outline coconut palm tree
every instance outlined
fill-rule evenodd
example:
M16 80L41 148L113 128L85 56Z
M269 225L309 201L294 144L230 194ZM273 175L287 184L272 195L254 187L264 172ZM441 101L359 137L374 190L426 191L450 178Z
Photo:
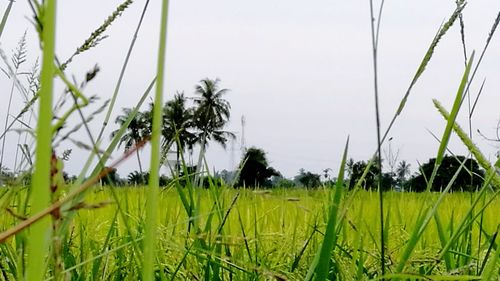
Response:
M186 102L187 100L183 92L177 92L175 95L173 100L166 102L163 108L163 121L162 134L163 138L162 145L162 150L165 155L170 146L174 143L176 147L176 168L180 168L180 154L187 148L192 150L196 135L189 130L194 126L193 119L194 110L187 107Z
M230 103L222 97L230 90L226 89L220 89L219 85L220 81L219 79L212 80L207 78L200 81L198 85L195 86L195 94L197 95L194 99L195 108L193 118L195 128L198 130L197 135L197 139L201 147L197 168L197 175L201 171L202 161L204 155L208 140L213 140L220 144L225 148L228 138L235 138L234 134L223 129L230 117Z
M404 160L403 160L401 161L400 161L398 166L396 170L397 180L398 184L402 187L406 181L407 176L410 174L410 164L408 163Z
M126 152L133 147L138 145L141 141L150 136L151 132L145 113L137 112L130 123L127 128L127 132L122 136L118 144L118 148L122 144L124 144ZM115 122L121 126L124 126L129 117L133 112L133 110L129 108L123 108L123 114L116 117ZM137 160L138 160L139 168L141 175L143 172L139 152L140 151L136 150ZM111 139L118 133L119 129L111 132Z

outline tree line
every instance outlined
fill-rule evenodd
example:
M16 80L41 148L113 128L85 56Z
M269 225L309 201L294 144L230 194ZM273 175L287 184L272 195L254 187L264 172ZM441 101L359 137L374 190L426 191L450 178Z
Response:
M362 189L373 190L378 189L380 175L380 188L386 191L390 190L422 192L426 190L435 164L436 159L432 158L420 166L417 172L411 175L410 166L406 161L400 161L395 170L380 173L380 168L376 164L370 165L365 161L354 161L351 157L346 164L346 172L347 176L344 180L345 188L352 189L359 185ZM322 174L315 173L301 169L293 179L285 179L279 171L268 165L265 152L261 149L253 147L248 149L241 163L237 186L262 187L289 187L300 186L308 188L315 188L334 185L337 179L331 176L331 169L324 169ZM484 172L479 166L476 160L461 155L456 156L446 155L437 171L433 184L429 187L429 191L443 191L450 183L452 191L476 191L484 182ZM362 176L366 170L366 176Z
M213 141L225 148L228 141L235 138L234 134L224 129L230 118L231 104L224 98L229 90L220 87L220 80L206 78L199 81L194 88L194 96L188 97L182 92L177 92L173 98L162 105L161 152L162 163L165 163L169 152L175 152L175 163L172 170L173 176L184 177L201 174L202 161L209 142ZM269 165L265 151L255 147L251 147L246 150L236 171L223 170L212 175L205 175L212 183L232 185L236 187L265 188L279 187L284 188L298 187L315 188L334 185L337 179L332 175L333 171L327 167L320 174L300 169L294 178L286 178L277 170ZM427 183L434 167L435 159L429 159L411 176L410 166L405 160L395 163L396 156L387 155L390 172L380 172L381 168L374 164L368 168L368 162L349 159L346 164L346 176L344 183L346 188L351 189L357 184L364 189L377 189L379 185L384 190L423 191L427 189ZM430 191L439 191L445 188L454 176L451 190L473 191L482 185L484 173L474 159L458 156L445 156L438 170ZM156 105L150 102L148 110L136 112L130 108L123 108L122 113L116 117L115 123L122 127L132 118L119 142L118 147L124 147L125 153L151 136L153 111ZM136 150L136 154L139 170L129 173L126 178L120 178L115 168L102 180L102 184L125 185L144 185L148 183L149 173L143 169L140 156L140 150ZM186 164L182 156L187 151L191 153L197 144L201 152L195 165ZM2 180L16 177L11 173L3 169L0 173ZM173 179L163 175L160 179L160 186L165 186ZM65 180L70 182L76 178L64 174ZM118 133L119 129L111 133L112 138ZM199 181L207 186L209 181Z
M187 173L200 174L203 156L210 140L214 141L225 148L228 140L236 138L234 134L224 129L230 117L230 104L224 97L229 90L220 87L220 79L202 79L195 87L194 97L186 97L183 92L177 92L172 100L168 101L163 105L162 148L162 159L165 160L168 152L173 147L176 155L175 168L178 176ZM213 180L240 187L258 187L262 188L299 186L309 188L333 185L337 179L333 177L331 169L324 169L321 174L300 169L297 175L291 179L286 178L277 170L269 165L265 151L255 147L251 147L246 150L236 171L220 171L211 176ZM385 190L423 191L427 189L427 182L434 167L435 159L431 159L419 167L418 171L411 176L410 165L404 160L396 164L389 155L390 172L380 172L381 168L371 164L365 177L359 182L368 165L368 161L355 161L350 158L346 164L346 177L344 181L347 188L352 189L356 184L365 189L378 189L380 175L380 187ZM443 190L457 172L456 178L452 185L452 190L464 190L471 191L477 189L482 183L484 173L475 160L461 156L445 156L430 190L437 191ZM120 141L126 151L151 135L152 113L155 105L151 103L148 110L136 114ZM120 179L115 172L110 178L117 183L134 184L146 184L149 174L143 170L138 150L136 150L139 169L129 174L126 180ZM194 145L199 145L200 151L198 162L193 167L182 162L181 155L187 151L192 152ZM132 112L131 108L123 108L123 114L116 117L116 123L122 127ZM159 185L166 185L170 180L163 176ZM188 106L189 98L193 101L192 106ZM118 130L111 133L113 137ZM464 165L460 168L463 161Z

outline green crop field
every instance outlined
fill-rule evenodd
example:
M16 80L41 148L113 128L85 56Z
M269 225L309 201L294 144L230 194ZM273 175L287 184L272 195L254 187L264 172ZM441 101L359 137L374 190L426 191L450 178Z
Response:
M156 272L157 278L185 280L202 280L207 275L236 280L303 280L323 240L328 216L328 208L332 193L330 189L310 190L301 189L237 190L230 188L193 190L194 205L192 210L184 206L176 189L168 188L160 191L155 248ZM145 223L147 189L140 187L119 188L114 191L119 199L115 202L109 189L95 187L88 194L85 204L68 227L68 238L62 246L61 257L64 267L63 274L72 280L135 280L140 277ZM424 272L433 266L435 274L450 273L454 276L474 275L482 269L487 255L493 255L482 244L490 245L500 223L500 199L487 192L481 199L476 193L454 193L445 195L431 222L424 231L405 267L406 272ZM338 236L332 262L337 270L333 274L343 280L369 280L379 275L379 251L378 198L376 192L360 191L345 193L339 211L341 218L336 229ZM383 195L386 205L385 223L387 270L394 271L407 243L418 224L418 217L439 198L439 193L427 194L388 192ZM1 262L4 280L14 280L24 264L21 245L27 234L20 233L17 238L1 246L1 253L6 258ZM21 202L9 210L18 214L27 192L11 190L3 193L2 199L10 198L11 202ZM1 229L6 229L19 223L19 219L5 212L1 218ZM444 245L457 233L446 255L446 263L438 258ZM471 206L475 201L480 202L471 210Z

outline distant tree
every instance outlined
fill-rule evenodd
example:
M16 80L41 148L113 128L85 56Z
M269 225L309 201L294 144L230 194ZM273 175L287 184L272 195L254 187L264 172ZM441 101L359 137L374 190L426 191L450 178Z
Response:
M226 89L220 89L219 85L220 81L219 79L212 80L207 78L200 81L198 85L195 88L195 93L197 96L193 99L195 107L193 116L194 126L197 130L196 137L197 142L200 144L201 148L200 154L197 165L197 173L201 172L202 162L208 140L213 140L220 144L221 144L224 149L229 138L235 138L235 134L223 130L230 117L230 103L222 97L230 90Z
M218 177L212 176L205 176L203 177L202 178L202 187L207 189L211 187L216 187L216 188L224 186L227 183L223 182L223 179Z
M148 185L149 179L149 172L145 172L133 171L127 177L128 183L131 185Z
M366 176L361 184L361 187L368 190L374 189L374 190L378 189L378 181L377 181L380 169L376 164L378 162L374 160L374 164L371 165L369 170ZM350 189L354 188L356 184L361 178L364 172L367 167L367 162L363 161L353 162L348 169L350 169L349 188ZM381 186L382 190L390 190L395 184L395 179L393 174L389 172L381 174Z
M133 147L140 143L141 141L150 136L150 126L145 114L138 111L130 123L127 128L127 132L122 136L118 144L118 148L122 144L124 144L126 152ZM133 112L131 108L123 108L123 114L118 116L115 121L119 125L123 127L129 117ZM136 154L139 166L140 173L144 172L143 171L139 153L139 150L136 150ZM118 133L119 129L111 132L111 137L114 137Z
M117 170L116 168L112 168L108 174L101 179L101 183L104 185L109 185L118 186L123 184L123 182L120 178L117 172Z
M296 183L292 180L287 178L281 177L283 178L280 178L274 183L273 184L274 187L285 188L292 188L296 186Z
M294 181L298 183L298 184L307 188L311 188L318 187L322 186L321 179L321 175L313 173L309 171L305 171L304 169L300 169L299 173L296 177L295 175Z
M161 175L159 178L159 185L160 187L164 187L168 185L171 181L171 179L165 175Z
M409 164L404 160L403 160L399 162L399 163L396 170L396 181L398 186L402 189L403 189L407 182L407 178L410 174L410 164Z
M355 163L353 159L354 158L349 158L346 163L346 169L347 177L351 178L352 177L353 169Z
M176 93L173 100L166 102L163 108L163 120L162 133L163 139L161 144L163 153L166 153L169 148L173 145L176 147L176 169L180 169L180 154L186 150L184 149L192 149L195 139L195 134L191 130L194 125L193 118L194 110L186 105L187 98L184 95L184 93Z
M253 147L247 149L245 154L240 164L241 169L238 182L238 186L268 187L270 187L271 185L270 177L280 175L275 169L269 166L264 150Z
M363 161L352 162L350 169L351 169L349 181L349 189L352 189L361 178L367 166L367 162ZM361 183L361 187L367 189L376 189L377 187L376 181L376 177L380 171L376 165L371 165L370 169L363 182Z
M431 187L431 191L442 191L451 181L461 164L461 162L465 162L464 166L458 174L456 179L451 186L451 190L458 191L474 191L482 185L484 173L480 168L476 160L462 156L445 156L439 168L438 168L436 176ZM429 161L421 166L418 174L411 178L409 186L412 191L425 191L427 187L427 182L430 178L436 162L436 158L431 158Z
M223 171L217 172L215 173L214 177L222 179L226 184L233 184L237 173L236 171L229 171L225 169L221 170Z

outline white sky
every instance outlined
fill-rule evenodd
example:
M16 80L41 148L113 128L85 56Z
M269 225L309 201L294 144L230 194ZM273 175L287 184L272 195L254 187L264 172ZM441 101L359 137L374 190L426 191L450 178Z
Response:
M245 144L265 149L272 165L288 177L295 176L300 168L319 173L326 168L332 168L336 174L347 135L351 138L349 156L357 160L366 160L374 153L376 143L369 15L369 1L332 1L318 0L309 2L276 0L270 1L191 0L187 1L171 1L167 45L167 70L164 100L171 98L177 89L191 96L196 83L205 77L221 79L221 86L232 90L226 97L232 105L232 117L227 129L241 135L240 117L246 116ZM453 11L455 1L424 1L386 1L382 20L379 51L381 120L384 129L387 125L439 26ZM438 46L432 61L416 86L401 117L392 131L392 147L400 151L399 158L409 161L415 170L418 161L423 162L436 154L438 144L427 130L440 136L446 124L432 105L432 98L438 98L449 110L459 84L464 68L459 26L455 24ZM104 100L111 97L119 72L145 1L136 1L105 33L110 36L96 48L74 59L67 72L81 81L86 71L97 63L102 71L84 92L88 95L98 94ZM113 113L120 113L122 107L133 107L154 75L156 68L157 44L161 0L151 2ZM56 52L59 58L66 59L116 7L121 1L67 1L58 1ZM498 33L493 40L471 88L474 97L485 77L486 83L473 119L473 127L492 137L499 117L500 57ZM468 53L481 51L500 6L500 1L477 0L468 4L464 12ZM29 62L22 67L27 71L38 54L37 36L28 18L32 17L26 1L16 1L0 41L1 47L9 56L26 29L29 42ZM236 165L241 157L238 139L232 153L230 143L226 152L214 143L208 149L208 163L217 170L228 169L231 164ZM67 142L59 149L73 148L74 152L66 167L70 175L79 172L86 154ZM0 89L3 101L0 105L0 125L4 122L11 82L1 73ZM8 133L7 139L6 166L13 166L17 133ZM474 137L488 158L492 157L497 149L475 133ZM122 177L138 167L133 157L117 169ZM449 148L456 153L465 153L465 149L454 135ZM23 98L16 92L13 107L19 110ZM460 117L460 124L466 129L466 105ZM103 117L103 113L92 125L96 135ZM148 149L141 156L145 166L149 165ZM9 1L0 0L0 13L4 11ZM118 127L112 122L108 127L106 135ZM81 140L88 142L82 131ZM121 150L113 155L119 157Z

